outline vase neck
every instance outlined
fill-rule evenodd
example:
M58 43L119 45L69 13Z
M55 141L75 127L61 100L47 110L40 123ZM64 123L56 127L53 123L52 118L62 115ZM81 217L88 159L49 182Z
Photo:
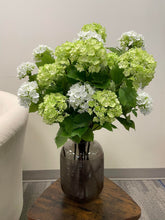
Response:
M83 160L88 159L88 155L90 147L90 143L92 142L86 142L88 141L81 140L80 143L74 143L75 147L75 153L77 150L77 152L79 156L79 160Z

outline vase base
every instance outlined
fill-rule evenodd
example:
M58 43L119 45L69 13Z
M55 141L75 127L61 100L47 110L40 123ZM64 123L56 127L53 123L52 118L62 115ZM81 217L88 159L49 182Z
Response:
M96 199L98 199L100 194L101 194L102 190L99 192L98 191L98 195L92 198L82 199L75 198L74 196L68 195L64 193L65 197L71 200L73 200L73 201L81 204L90 202ZM62 187L61 188L62 190Z

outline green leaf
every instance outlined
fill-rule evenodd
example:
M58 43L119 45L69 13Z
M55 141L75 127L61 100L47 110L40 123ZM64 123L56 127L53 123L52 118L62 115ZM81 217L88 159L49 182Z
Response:
M128 116L126 119L121 117L118 117L117 120L128 130L131 128L135 129L135 125L134 121L130 120L130 119Z
M92 118L88 113L84 113L80 114L81 113L75 113L77 114L73 114L68 117L66 117L62 123L60 125L61 128L64 136L68 136L69 138L77 136L80 137L86 132L92 120Z
M29 75L29 82L34 81L36 81L37 75L38 74L33 74L35 75Z
M92 118L89 114L85 112L86 113L80 113L82 114L78 113L72 118L73 122L73 125L74 129L81 127L85 127L89 126L90 122L91 122Z
M86 76L86 73L84 71L82 72L77 71L76 67L74 65L70 65L66 70L67 73L67 77L71 78L78 81L87 81L85 80Z
M103 84L104 83L98 84L100 83L94 83L95 88L104 89L105 89L109 88L110 84L110 80L108 80Z
M43 53L41 57L35 62L37 66L37 67L44 66L46 64L50 64L55 62L55 60L49 53L45 52L46 53Z
M71 137L70 138L71 140L77 143L80 143L81 139L80 137L76 135L77 136Z
M107 89L109 87L110 79L110 71L108 67L105 67L101 69L102 70L97 73L98 72L96 72L89 74L88 78L87 76L87 81L91 82L91 84L93 84L96 88Z
M82 127L84 128L79 128L72 131L71 135L72 137L77 136L81 138L82 135L87 131L88 127Z
M66 94L71 86L71 85L76 83L78 81L72 80L74 79L69 79L65 76L61 76L61 78L60 76L56 82L52 82L50 86L46 89L45 94L56 93L60 93L64 95L66 95Z
M137 109L133 109L132 112L137 118Z
M121 55L123 52L120 48L108 47L106 48L108 49L114 53L118 54L116 55Z
M131 87L123 87L125 88L120 88L119 91L119 98L120 102L123 106L130 107L135 107L136 105L136 100L137 94L135 89Z
M67 137L68 137L68 134L63 127L60 127L59 132L60 132L60 136Z
M111 69L110 73L111 79L117 84L121 84L122 81L124 77L123 70L118 67L118 65L116 65Z
M115 125L111 124L112 128L117 129L117 127Z
M107 123L104 123L103 127L110 131L114 131L112 130L118 128L114 125L110 123L106 122Z
M29 112L31 113L32 112L36 112L38 109L38 104L32 103L31 104L29 108Z
M63 131L61 127L58 131L57 136L56 134L55 142L57 146L57 148L58 148L64 145L68 138L68 136L63 136Z
M69 116L70 117L66 117L60 125L60 127L62 127L64 131L65 131L68 136L71 136L71 134L74 128L73 129L73 125L71 117Z
M107 122L105 123L104 123L103 127L110 131L113 131L112 124Z
M92 130L95 131L95 130L99 130L103 127L99 124L95 123L96 124L93 124Z
M89 129L82 135L82 139L86 141L93 141L94 137L94 136L93 132L91 128L87 128Z
M135 124L133 120L131 120L127 123L129 123L130 127L134 129L135 131Z

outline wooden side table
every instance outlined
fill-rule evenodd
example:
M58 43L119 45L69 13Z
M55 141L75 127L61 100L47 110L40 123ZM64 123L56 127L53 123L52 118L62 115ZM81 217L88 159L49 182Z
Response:
M101 219L108 220L134 220L139 219L141 214L141 210L139 206L135 203L129 195L118 186L109 179L105 178L104 181L104 187L102 192L98 198L94 200L87 203L77 203L73 201L66 197L62 191L60 183L60 179L59 179L46 189L40 197L35 201L33 205L29 210L27 215L29 220L103 220Z

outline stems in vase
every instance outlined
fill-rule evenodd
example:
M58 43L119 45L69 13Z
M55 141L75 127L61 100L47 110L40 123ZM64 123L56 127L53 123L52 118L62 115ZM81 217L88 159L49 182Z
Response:
M90 142L88 142L87 153L87 160L89 160L89 152L90 146Z
M80 141L79 145L78 143L79 155L79 160L85 160L86 150L86 141L82 140L83 141Z
M74 147L74 161L76 158L76 150L77 144L75 142Z
M63 147L63 152L65 158L66 156L65 149Z

